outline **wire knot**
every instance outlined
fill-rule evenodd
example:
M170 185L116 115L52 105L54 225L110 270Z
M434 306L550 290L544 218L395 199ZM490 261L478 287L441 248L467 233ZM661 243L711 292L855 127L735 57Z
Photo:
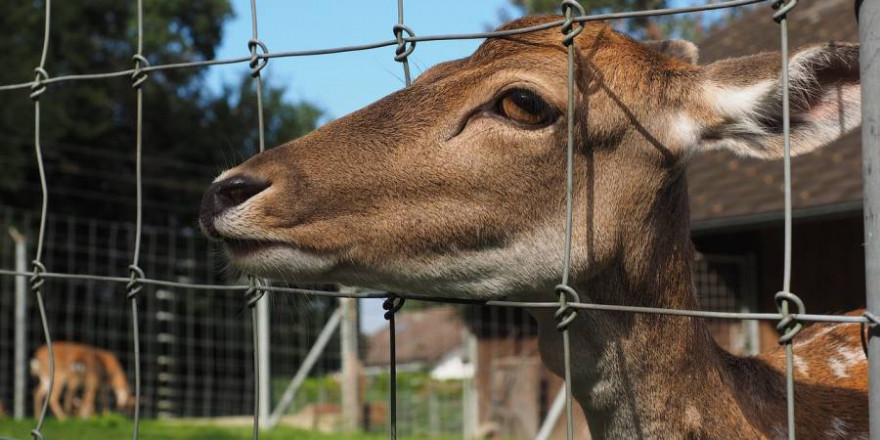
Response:
M134 71L131 76L133 81L132 88L136 89L140 88L143 83L148 79L148 74L141 69L151 66L150 62L143 55L139 54L135 54L132 58L135 63L135 67Z
M407 58L414 50L416 45L416 41L407 41L407 38L411 39L415 37L414 31L409 27L403 24L398 24L393 25L393 30L397 43L394 60L398 62L405 62ZM403 35L404 31L407 35L406 39Z
M403 306L405 302L405 298L399 297L395 295L391 295L384 301L382 306L385 311L384 318L386 320L390 320L396 312L400 310Z
M782 314L782 304L787 303L794 304L796 311L793 315L790 311L788 313L784 313L782 318L776 326L777 331L782 334L778 340L779 344L789 344L794 338L803 328L803 324L797 320L796 315L801 315L805 313L805 307L803 301L796 295L790 292L778 292L774 297L778 309Z
M35 260L32 262L33 266L32 274L30 278L31 290L34 292L39 292L42 287L45 283L45 279L42 274L47 271L45 265L39 261Z
M247 300L247 306L250 308L254 308L260 299L264 296L265 292L259 279L253 276L254 275L249 275L249 286L245 293Z
M252 69L251 76L255 78L260 75L260 71L268 64L268 56L269 51L265 43L257 39L252 39L248 41L248 45L251 55L249 65ZM260 48L260 54L257 53L257 48Z
M562 33L565 35L563 39L563 44L567 46L571 44L576 36L582 32L584 27L582 23L577 23L576 29L574 26L576 18L585 16L586 12L582 5L578 1L572 0L564 0L562 3L562 10L565 17L565 21L562 26Z
M577 310L569 305L570 301L576 303L580 302L579 294L571 287L564 284L560 284L555 287L555 291L559 296L559 300L560 306L554 314L555 319L558 321L557 330L562 331L566 330L570 324L577 316Z
M139 294L142 291L143 287L141 280L146 277L143 270L136 265L134 264L128 266L130 277L129 281L126 283L127 297L130 300L134 300Z
M785 19L788 12L792 10L797 4L798 0L775 0L771 6L777 11L773 15L773 19L778 23Z
M45 69L41 67L37 67L35 70L35 77L34 81L31 86L31 94L29 95L32 100L38 100L40 95L42 95L46 90L46 84L43 82L49 79L48 73Z
M868 337L867 333L872 329L877 328L878 324L880 324L880 319L875 315L869 311L865 311L862 315L869 322L860 324L860 340L864 354L867 360L868 354Z

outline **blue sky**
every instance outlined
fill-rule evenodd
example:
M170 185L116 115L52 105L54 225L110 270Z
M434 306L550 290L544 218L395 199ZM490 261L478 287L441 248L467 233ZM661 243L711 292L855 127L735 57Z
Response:
M326 48L393 39L392 27L397 21L396 0L257 0L259 37L273 51ZM264 71L273 83L287 86L290 100L306 100L324 109L330 118L343 116L404 86L401 63L393 61L395 46L368 51L312 57L272 59ZM506 0L407 0L405 4L405 22L419 35L481 31L501 23L500 11L506 10L511 17L517 13ZM436 63L468 55L480 44L480 40L419 43L410 58L414 76ZM236 16L226 27L223 42L217 54L217 58L229 58L248 54L247 43L251 36L250 0L232 0ZM225 80L233 83L248 67L243 65L212 67L209 76L214 86Z

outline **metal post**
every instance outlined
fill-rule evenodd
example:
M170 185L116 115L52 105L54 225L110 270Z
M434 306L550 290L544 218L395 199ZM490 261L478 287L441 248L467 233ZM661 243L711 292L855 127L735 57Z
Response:
M565 389L562 387L555 398L547 415L542 423L540 428L536 436L536 440L548 440L557 424L565 408Z
M26 313L27 297L27 281L25 277L15 277L15 343L14 348L14 390L13 413L15 419L20 420L24 418L26 397L25 388L27 381L26 373L27 357L26 337L27 329ZM27 272L26 239L16 228L9 227L9 233L15 243L15 271L20 272Z
M342 388L343 428L349 433L357 431L360 426L361 417L359 391L360 362L358 354L358 322L357 299L351 298L340 298L339 302L343 315L341 331ZM354 293L356 289L344 287L339 292Z
M328 321L319 334L314 344L307 354L300 367L279 400L278 404L269 416L267 423L263 425L265 429L270 429L277 425L283 415L292 403L296 393L299 389L331 338L336 329L340 324L342 317L342 310L338 307L331 315Z
M463 440L472 440L475 436L479 421L477 395L475 387L475 377L478 371L477 364L477 340L475 335L465 325L464 333L465 349L467 359L471 367L469 376L464 380L462 385L463 389L462 397L463 401L462 409L463 413L462 417L463 421L462 427L463 431L462 436Z
M866 273L867 310L876 316L880 316L880 75L878 71L880 67L880 0L856 1L859 21L861 84L863 177ZM869 395L870 439L880 440L880 339L876 325L871 331L868 344L869 356Z
M260 410L258 415L261 426L267 426L270 414L270 387L271 381L270 372L270 334L269 330L270 312L270 301L268 297L257 302L256 307L256 311L258 319L258 344L257 348L259 357L259 396L260 400L259 405ZM267 296L271 293L267 292Z

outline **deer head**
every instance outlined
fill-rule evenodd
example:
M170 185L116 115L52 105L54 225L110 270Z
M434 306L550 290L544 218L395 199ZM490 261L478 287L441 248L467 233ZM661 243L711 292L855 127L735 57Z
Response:
M331 281L437 295L495 298L525 292L551 293L560 276L563 241L566 86L566 57L558 28L485 42L472 56L433 67L420 76L414 84L298 139L256 156L219 176L203 197L200 222L207 234L224 242L234 265L253 274L293 281ZM765 54L696 67L696 47L684 41L639 43L603 25L590 24L576 40L576 128L577 146L573 266L575 279L586 280L603 273L610 265L644 257L642 248L654 230L671 230L685 240L687 216L682 170L688 156L712 148L730 148L742 154L773 158L782 155L779 55ZM826 45L802 49L791 57L794 153L810 151L859 124L857 45ZM503 28L533 25L552 18L524 18Z
M564 241L567 94L566 53L559 28L487 41L470 57L437 65L421 75L414 84L294 141L255 156L218 177L202 198L200 223L207 234L223 242L235 267L257 275L299 282L337 282L398 291L462 298L555 300L554 287L561 278ZM689 157L711 149L730 149L740 154L770 159L783 156L780 54L762 54L698 66L696 46L684 41L638 42L601 24L588 24L575 41L575 161L572 279L583 300L612 304L694 308L685 169ZM699 320L604 313L583 313L573 324L574 394L588 414L594 438L641 438L646 431L667 439L686 431L701 439L710 427L719 438L730 438L746 424L763 433L772 432L784 418L784 400L774 387L783 383L776 368L737 361L720 352ZM808 153L846 133L860 123L858 45L826 44L799 49L790 57L792 154ZM536 311L542 356L550 369L561 372L561 351L551 312ZM501 29L537 25L556 17L519 19ZM766 389L749 388L748 374L764 374ZM662 414L672 406L688 417L671 419ZM693 388L720 391L694 398ZM752 420L778 412L779 417L765 422ZM821 401L809 409L830 414ZM679 389L685 373L689 389ZM760 437L753 431L742 438Z

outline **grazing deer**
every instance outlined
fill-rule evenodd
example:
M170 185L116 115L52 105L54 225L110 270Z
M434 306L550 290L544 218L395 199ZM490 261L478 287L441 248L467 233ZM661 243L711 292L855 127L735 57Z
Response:
M117 408L122 411L128 410L134 404L125 373L118 359L108 351L83 344L70 342L54 342L53 347L55 359L55 379L53 392L49 399L49 405L53 413L58 419L63 420L76 409L79 417L91 417L95 412L95 400L100 394L105 412L109 407L106 392L108 387L114 391ZM37 349L31 361L31 374L38 378L39 382L34 392L34 414L38 415L42 408L43 400L48 392L49 372L49 349L44 345ZM63 405L59 400L64 390Z
M471 56L435 66L422 74L414 84L294 141L258 155L220 175L202 197L200 221L205 233L223 242L234 265L248 273L289 280L335 282L455 298L555 301L554 287L561 278L564 238L567 88L566 53L559 28L487 40ZM697 47L685 41L638 42L602 24L587 24L576 40L575 176L572 282L584 302L686 309L698 309L693 280L685 169L688 157L712 149L729 149L743 155L772 159L783 156L780 54L767 53L697 66ZM573 394L584 410L594 439L777 439L786 435L784 355L778 350L756 357L737 357L717 347L701 319L582 310L571 326ZM799 439L856 439L867 437L866 361L859 344L858 326L822 325L803 330L795 345L797 422ZM800 48L790 56L793 155L809 152L845 134L861 123L858 44L826 44ZM552 310L531 310L538 323L540 352L546 365L559 375L563 369L563 353ZM537 25L559 17L527 18L515 21L501 29Z

